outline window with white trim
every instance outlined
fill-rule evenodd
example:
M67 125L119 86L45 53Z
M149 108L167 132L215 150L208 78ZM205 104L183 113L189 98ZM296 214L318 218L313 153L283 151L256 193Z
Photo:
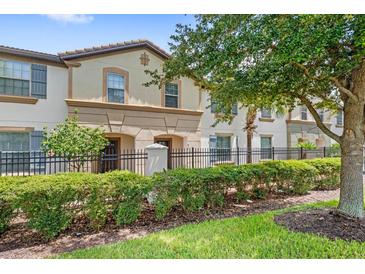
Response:
M337 113L336 120L336 124L340 126L343 126L343 111L338 111Z
M179 89L178 84L172 83L167 83L165 86L165 107L179 108Z
M29 151L30 145L30 138L29 133L11 132L0 132L0 151L8 152L17 151Z
M301 106L301 120L308 120L308 118L307 107L305 106Z
M211 109L211 113L217 113L218 103L215 101L211 99L211 103L210 107ZM238 115L238 104L237 102L232 104L231 111L232 115ZM225 108L224 107L221 111L221 112L225 112Z
M231 161L231 136L227 136L211 135L209 139L210 154L211 154L210 160L213 164L213 162L218 162Z
M9 60L0 60L0 95L21 96L32 96L41 99L45 99L47 91L47 66L39 64L32 64L28 63Z
M272 118L272 113L271 109L270 109L265 108L261 109L261 118Z
M21 62L0 60L0 94L4 95L19 96L30 96L30 85L31 69L31 65L26 63Z
M124 103L125 95L125 78L119 74L115 73L108 73L107 76L107 96L108 102L123 103Z
M271 159L272 155L271 153L272 151L272 137L268 136L262 136L260 137L261 155L261 159Z

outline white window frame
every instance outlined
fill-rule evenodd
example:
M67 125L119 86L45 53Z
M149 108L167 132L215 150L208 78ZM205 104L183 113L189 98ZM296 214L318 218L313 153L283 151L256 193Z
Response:
M261 111L261 118L271 119L272 117L272 110L270 109L262 108ZM265 113L269 113L269 115L265 115Z
M23 62L7 59L0 59L0 61L4 62L4 73L1 73L1 67L0 70L0 77L6 79L18 80L23 81L28 81L29 83L28 95L25 96L30 97L32 93L31 94L32 82L31 80L32 76L32 67L31 63ZM8 63L12 63L14 67L14 65L15 64L20 64L21 66L25 65L29 68L28 73L28 78L16 77L14 75L10 76L7 76L5 73L5 64ZM0 93L0 96L8 95L6 94ZM21 68L21 74L23 70ZM13 95L16 96L21 96L19 95ZM14 68L13 67L13 72L14 70Z
M164 107L175 108L180 108L179 101L179 93L180 95L179 84L177 83L167 83L164 88ZM167 102L166 98L167 96L174 97L176 97L177 102L177 106L176 107L172 106L167 106L166 103ZM170 85L175 85L177 88L177 94L168 94L167 91L167 86Z
M336 116L336 125L341 126L343 126L344 122L344 115L343 111L339 111ZM341 123L337 122L340 120L338 119L340 115L341 119Z
M301 106L300 112L301 116L300 115L301 120L305 120L304 121L308 120L308 108L305 106ZM303 114L305 114L305 119L303 119Z
M107 80L106 78L107 84L107 98L108 102L114 103L118 103L123 104L125 103L125 86L126 80L124 76L118 73L112 72L108 72L107 75ZM112 76L110 75L115 75L119 77L123 78L123 89L118 89L113 87L109 87L109 76ZM120 90L122 91L123 95L123 102L111 101L109 95L109 89Z

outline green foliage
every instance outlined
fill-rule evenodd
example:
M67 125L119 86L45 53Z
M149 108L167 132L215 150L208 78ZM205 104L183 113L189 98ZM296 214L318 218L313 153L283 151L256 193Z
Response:
M290 211L307 210L315 208L334 207L338 204L334 201L322 203L296 206L289 209L268 212L248 216L206 221L198 224L187 224L176 228L149 234L145 237L115 243L77 250L59 255L58 258L69 259L159 259L226 259L311 259L344 259L365 258L365 243L354 241L334 240L308 233L294 233L286 228L275 223L274 219L275 215Z
M341 167L340 158L326 158L324 159L318 159L306 160L304 161L317 169L319 174L316 178L315 185L314 183L314 188L318 190L327 190L336 189L340 187L340 175Z
M339 186L340 158L326 158L324 159L276 161L268 161L256 164L250 164L238 166L224 165L218 167L201 169L178 169L157 173L151 177L145 177L125 171L116 171L103 174L69 173L50 175L23 177L0 177L0 233L4 232L17 210L21 210L26 216L30 227L37 230L48 239L53 238L69 227L71 223L81 216L88 218L91 228L98 229L103 227L109 217L113 218L118 225L134 223L141 214L146 196L152 192L156 195L154 202L155 215L157 219L162 219L174 208L181 208L188 212L196 211L209 207L222 207L226 201L227 192L237 189L234 193L236 200L257 199L263 199L269 194L277 193L294 194L303 194L312 189L333 189Z
M146 85L162 85L167 82L180 77L190 77L202 88L209 91L210 95L217 104L217 110L223 112L228 120L232 118L231 109L232 103L239 102L243 106L268 107L276 109L284 108L289 110L300 104L306 105L313 116L318 118L317 123L322 124L316 109L335 111L348 107L344 104L351 94L353 81L351 77L362 62L365 51L365 17L361 15L200 15L196 16L196 25L177 25L175 34L170 38L174 41L170 44L171 58L165 62L162 71L146 71L152 78ZM323 126L324 133L339 142L340 137ZM357 116L363 117L362 110Z
M124 224L128 224L132 223L137 220L141 213L141 206L139 202L131 200L133 201L126 201L119 204L115 209L114 214L116 222L119 225Z
M104 174L68 173L54 175L32 176L25 178L21 177L10 180L6 178L0 178L0 190L2 190L0 197L0 221L2 232L5 230L15 210L20 209L24 212L28 220L28 225L32 228L42 233L46 239L51 239L70 226L71 222L81 215L87 217L90 221L90 225L96 229L100 229L105 225L108 213L117 212L117 214L112 214L118 224L134 222L140 214L141 205L145 196L151 189L150 179L125 171L115 171Z
M317 148L317 146L315 144L308 141L306 142L300 142L295 146L298 148L302 148L308 150L313 150Z
M1 199L0 200L0 234L4 232L7 229L13 215L13 210L12 205Z
M103 148L108 144L108 140L104 136L104 132L99 128L91 128L79 125L78 121L78 117L75 115L65 119L64 123L59 124L49 133L45 128L44 133L44 140L42 144L42 149L50 154L63 155L72 161L76 170L79 171L87 159L87 155L98 155Z
M340 144L336 143L332 144L331 144L330 150L329 152L329 156L334 157L339 157L341 154L341 148Z
M264 199L270 193L303 194L314 188L321 189L338 179L339 169L335 169L334 166L339 167L340 164L339 159L330 158L332 159L325 159L306 161L291 160L285 161L269 161L257 164L249 164L238 166L222 166L213 168L197 169L177 169L155 174L152 179L154 184L154 190L157 194L155 205L155 211L157 219L161 219L169 213L172 208L181 206L185 211L194 211L199 210L205 207L215 207L223 206L225 202L225 194L231 189L235 188L237 191L235 195L237 200L254 199Z
M270 176L272 182L276 188L276 190L286 193L304 194L308 192L314 185L315 179L318 175L318 170L314 167L304 161L292 160L286 161L269 161L264 163L265 166L269 167L269 171L268 176Z

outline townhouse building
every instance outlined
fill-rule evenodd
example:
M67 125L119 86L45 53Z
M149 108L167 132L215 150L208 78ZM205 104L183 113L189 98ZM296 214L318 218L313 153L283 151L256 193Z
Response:
M207 92L199 89L191 79L183 78L167 84L160 89L156 86L143 85L150 80L145 70L161 70L164 62L170 55L148 40L133 41L66 52L55 55L8 47L0 45L0 151L27 151L40 149L43 128L52 129L69 115L74 115L76 110L81 124L90 127L99 127L103 129L113 151L120 152L124 150L141 149L152 143L159 143L172 148L187 148L196 147L225 148L246 147L246 138L245 125L246 109L238 105L233 110L235 116L231 124L221 123L213 127L216 115ZM302 141L309 141L319 146L329 146L332 141L318 129L313 119L306 108L299 106L289 113L278 114L271 110L260 110L255 121L257 126L253 139L253 147L259 148L280 147L292 147ZM326 125L336 132L341 134L343 121L341 112L336 117L326 112L319 112Z
M59 57L54 55L0 46L0 151L20 151L39 150L42 138L43 127L52 128L64 120L67 114L67 107L64 101L67 95L67 87L68 75L67 68L63 62Z

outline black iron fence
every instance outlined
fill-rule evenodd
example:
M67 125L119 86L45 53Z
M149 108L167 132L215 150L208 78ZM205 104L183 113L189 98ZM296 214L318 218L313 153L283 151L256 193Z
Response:
M223 148L219 149L205 148L170 149L169 154L168 166L172 169L181 167L188 168L203 168L225 164L230 164L239 165L249 163L257 163L262 161L275 160L302 159L306 159L341 156L339 149L326 147L316 149L294 148L273 148L255 148L250 151L245 148L241 148L227 149Z
M126 150L121 153L101 153L97 155L50 155L43 152L36 151L28 152L0 152L0 176L23 176L43 174L53 174L63 172L80 172L101 173L113 170L126 170L143 175L145 168L147 157L147 153L143 150ZM305 159L340 156L339 149L324 147L317 149L291 148L255 148L250 151L245 148L223 149L201 148L169 149L168 154L168 168L173 169L181 167L188 168L202 168L215 166L225 164L230 164L239 165L249 163L257 163L263 161L274 160Z
M97 155L90 154L84 155L50 155L46 153L37 151L25 152L0 152L0 176L23 176L43 174L53 174L63 172L80 172L101 173L113 170L126 170L143 175L145 162L147 155L144 150L126 150L121 153L101 153Z

